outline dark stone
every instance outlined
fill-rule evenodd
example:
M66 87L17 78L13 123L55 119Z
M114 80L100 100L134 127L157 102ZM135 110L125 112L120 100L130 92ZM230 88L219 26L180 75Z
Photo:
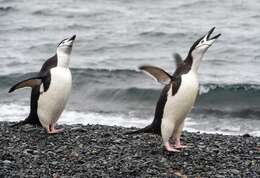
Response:
M244 138L251 137L250 134L247 133L243 135Z
M194 177L216 177L220 178L229 177L260 177L259 160L259 150L256 149L260 142L260 138L251 136L246 138L242 136L227 136L216 134L206 134L183 132L182 139L184 143L193 146L188 148L184 149L179 153L169 153L164 150L159 136L149 134L131 135L122 135L130 129L119 127L113 127L97 125L86 125L88 126L76 125L72 126L64 125L65 131L62 133L49 136L43 129L30 127L13 128L7 127L11 123L4 122L0 122L0 177L53 177L57 178L76 177L177 177L181 176Z

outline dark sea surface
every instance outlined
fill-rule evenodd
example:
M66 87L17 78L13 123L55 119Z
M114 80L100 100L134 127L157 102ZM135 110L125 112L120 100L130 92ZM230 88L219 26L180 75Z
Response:
M177 51L182 57L186 56L189 49L193 42L206 33L211 27L216 26L215 34L222 33L222 35L208 51L205 56L199 70L200 78L200 94L196 103L185 124L185 129L189 131L199 131L213 133L236 134L243 134L247 133L260 136L260 1L256 0L247 1L243 0L229 1L222 0L216 1L190 0L186 1L152 0L98 0L94 1L76 0L60 0L32 1L24 0L0 0L0 104L0 121L16 121L24 119L29 111L29 101L30 89L21 90L8 95L8 90L11 85L27 76L27 73L37 72L45 60L55 54L57 44L63 39L75 34L77 35L71 58L71 66L73 77L73 88L71 97L65 111L60 118L59 123L74 124L72 123L113 125L142 127L152 122L156 102L163 86L152 80L138 70L138 66L145 64L155 65L163 68L167 71L172 72L176 69L171 55Z

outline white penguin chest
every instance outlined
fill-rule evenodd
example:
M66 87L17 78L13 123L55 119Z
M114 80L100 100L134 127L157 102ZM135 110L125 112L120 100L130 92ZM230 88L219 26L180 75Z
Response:
M57 102L59 102L62 100L66 101L71 91L72 79L70 70L67 68L60 67L56 67L50 70L51 76L51 80L50 85L47 91L48 92L43 93L43 97L45 95L52 95L53 98L56 99Z
M40 120L43 126L44 126L51 123L55 123L64 109L69 97L71 91L72 79L70 70L67 68L59 67L55 67L50 70L51 78L50 84L48 89L47 91L40 94L38 102L38 108L37 112Z
M191 71L190 72L182 76L181 84L177 92L173 97L172 94L172 86L169 90L168 93L168 97L165 105L164 112L164 117L168 120L172 120L176 121L181 122L185 119L186 115L190 112L195 102L198 92L199 83L198 82L197 74Z

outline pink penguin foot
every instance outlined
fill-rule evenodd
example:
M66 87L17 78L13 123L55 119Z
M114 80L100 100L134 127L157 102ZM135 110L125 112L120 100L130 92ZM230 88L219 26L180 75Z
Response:
M53 126L55 125L50 125L48 129L47 130L48 134L54 134L59 133L65 130L64 129L64 128L57 129Z
M170 152L180 152L180 151L172 147L168 141L165 145L164 145L166 150Z
M188 148L190 146L180 144L176 144L175 147L175 148L180 149L184 148Z

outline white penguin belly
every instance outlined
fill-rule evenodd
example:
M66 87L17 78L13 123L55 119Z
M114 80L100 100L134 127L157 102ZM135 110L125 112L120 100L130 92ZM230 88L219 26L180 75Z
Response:
M69 97L71 91L72 79L70 70L67 68L59 67L55 67L50 70L51 76L51 81L49 87L47 91L40 94L38 101L38 106L37 113L40 121L43 127L48 128L50 124L52 124L56 123L61 114L64 109Z
M181 84L177 92L173 97L172 94L172 88L169 89L168 94L167 100L165 106L162 121L162 126L165 127L171 127L169 128L161 128L162 132L165 130L172 133L165 134L168 135L172 135L183 123L183 122L187 115L191 110L195 102L198 92L198 85L199 87L197 76L198 75L191 71L190 72L184 75L182 75L182 79Z

